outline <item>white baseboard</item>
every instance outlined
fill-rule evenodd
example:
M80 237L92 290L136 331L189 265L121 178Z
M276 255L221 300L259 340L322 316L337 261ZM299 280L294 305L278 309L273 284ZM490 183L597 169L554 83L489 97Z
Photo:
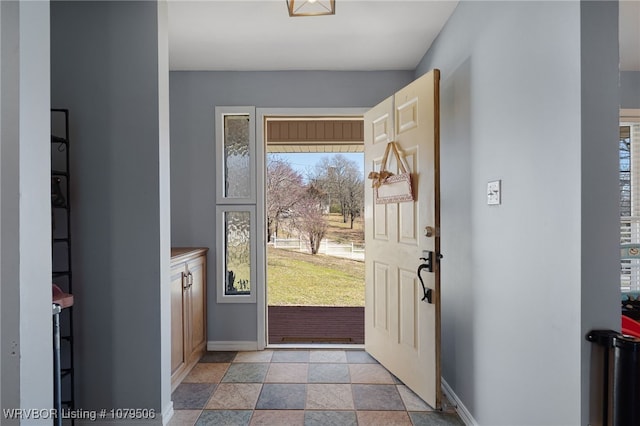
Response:
M450 401L455 403L456 407L456 411L460 417L463 422L468 426L478 426L478 424L471 414L455 393L453 390L443 378L441 378L442 389L447 397Z
M207 351L254 351L258 350L258 341L207 341Z
M163 410L162 415L162 423L163 425L167 425L173 416L174 415L173 402L174 401L169 401L169 402L165 407Z

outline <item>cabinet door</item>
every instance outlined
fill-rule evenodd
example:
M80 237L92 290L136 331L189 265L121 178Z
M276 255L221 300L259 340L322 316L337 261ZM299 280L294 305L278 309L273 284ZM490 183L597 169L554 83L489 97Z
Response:
M189 287L188 291L189 303L188 313L190 322L189 337L187 345L187 354L188 358L196 351L202 351L206 345L206 269L205 256L200 256L187 262L187 270Z
M180 263L171 267L171 370L172 374L185 364L185 322L186 318L183 308L185 292L184 287L185 282L183 278L185 269L184 263Z

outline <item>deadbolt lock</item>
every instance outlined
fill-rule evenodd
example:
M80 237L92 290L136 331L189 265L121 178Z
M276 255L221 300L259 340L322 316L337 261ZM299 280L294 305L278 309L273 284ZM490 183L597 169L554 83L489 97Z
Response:
M426 226L425 229L425 236L427 237L431 237L435 235L435 230L434 228L430 226Z

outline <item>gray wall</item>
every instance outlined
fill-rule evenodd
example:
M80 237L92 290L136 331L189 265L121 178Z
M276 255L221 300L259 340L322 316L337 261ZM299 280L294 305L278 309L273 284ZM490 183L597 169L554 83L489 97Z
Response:
M160 115L166 118L167 82L159 78L159 69L167 72L166 52L159 55L159 45L167 45L158 38L158 6L156 2L55 2L51 5L52 91L52 106L70 108L74 282L76 325L77 406L89 409L118 407L133 408L153 408L159 413L169 402L168 325L169 227L168 212L168 147L166 122L160 125Z
M50 155L49 13L49 2L0 2L1 75L0 88L1 94L0 119L2 124L0 136L1 206L1 278L2 328L0 385L2 408L52 408L53 393L52 388L51 280ZM51 420L31 420L23 420L21 424L51 424ZM1 424L19 424L3 418Z
M238 106L311 108L336 107L366 107L373 106L412 80L414 74L409 71L370 72L171 72L170 79L171 113L171 167L172 245L177 246L204 246L210 248L208 259L208 341L257 341L256 321L256 304L216 304L215 257L216 237L214 228L215 208L215 165L214 106Z
M594 1L583 1L581 5L581 162L581 278L581 336L585 336L589 331L599 328L620 329L620 261L618 253L620 241L619 202L619 154L618 149L620 114L618 34L619 11L618 2ZM597 394L601 384L593 381L590 372L599 359L590 359L593 349L591 344L582 338L581 366L582 422L595 421L593 407L602 400ZM590 393L595 397L590 401ZM592 261L595 255L598 261Z
M607 145L601 141L616 140L618 95L617 80L617 3L465 2L460 5L416 70L416 77L433 67L442 69L441 121L443 274L442 279L442 375L479 424L504 425L587 424L590 350L583 334L590 328L619 328L619 302L617 245L618 217L615 144ZM486 205L486 182L501 178L503 197L501 206Z
M640 108L640 71L620 71L620 104L621 108L635 109Z

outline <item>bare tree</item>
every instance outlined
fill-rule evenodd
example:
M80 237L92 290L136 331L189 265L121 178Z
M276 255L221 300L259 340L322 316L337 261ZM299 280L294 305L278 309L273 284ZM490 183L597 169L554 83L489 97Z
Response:
M351 224L351 228L356 217L360 216L363 205L364 191L364 180L357 163L346 158L345 156L339 154L332 157L323 157L315 168L315 173L313 180L319 188L326 192L330 209L333 204L338 204L343 217L343 222L346 223L350 218Z
M343 216L348 215L350 219L350 228L353 229L355 219L360 216L364 206L364 180L360 173L350 174L349 180L347 179L344 191L345 193L345 199Z
M305 196L299 200L295 208L295 213L293 217L294 224L300 233L308 238L310 246L311 252L314 255L318 253L321 241L324 237L328 228L328 224L323 214L324 197L326 197L326 193L313 185L309 185L305 192Z
M287 161L274 156L269 156L267 163L267 180L266 184L267 196L267 241L271 241L272 234L277 233L280 222L285 218L290 216L293 212L296 205L305 195L305 189L302 176L296 171L291 166Z

